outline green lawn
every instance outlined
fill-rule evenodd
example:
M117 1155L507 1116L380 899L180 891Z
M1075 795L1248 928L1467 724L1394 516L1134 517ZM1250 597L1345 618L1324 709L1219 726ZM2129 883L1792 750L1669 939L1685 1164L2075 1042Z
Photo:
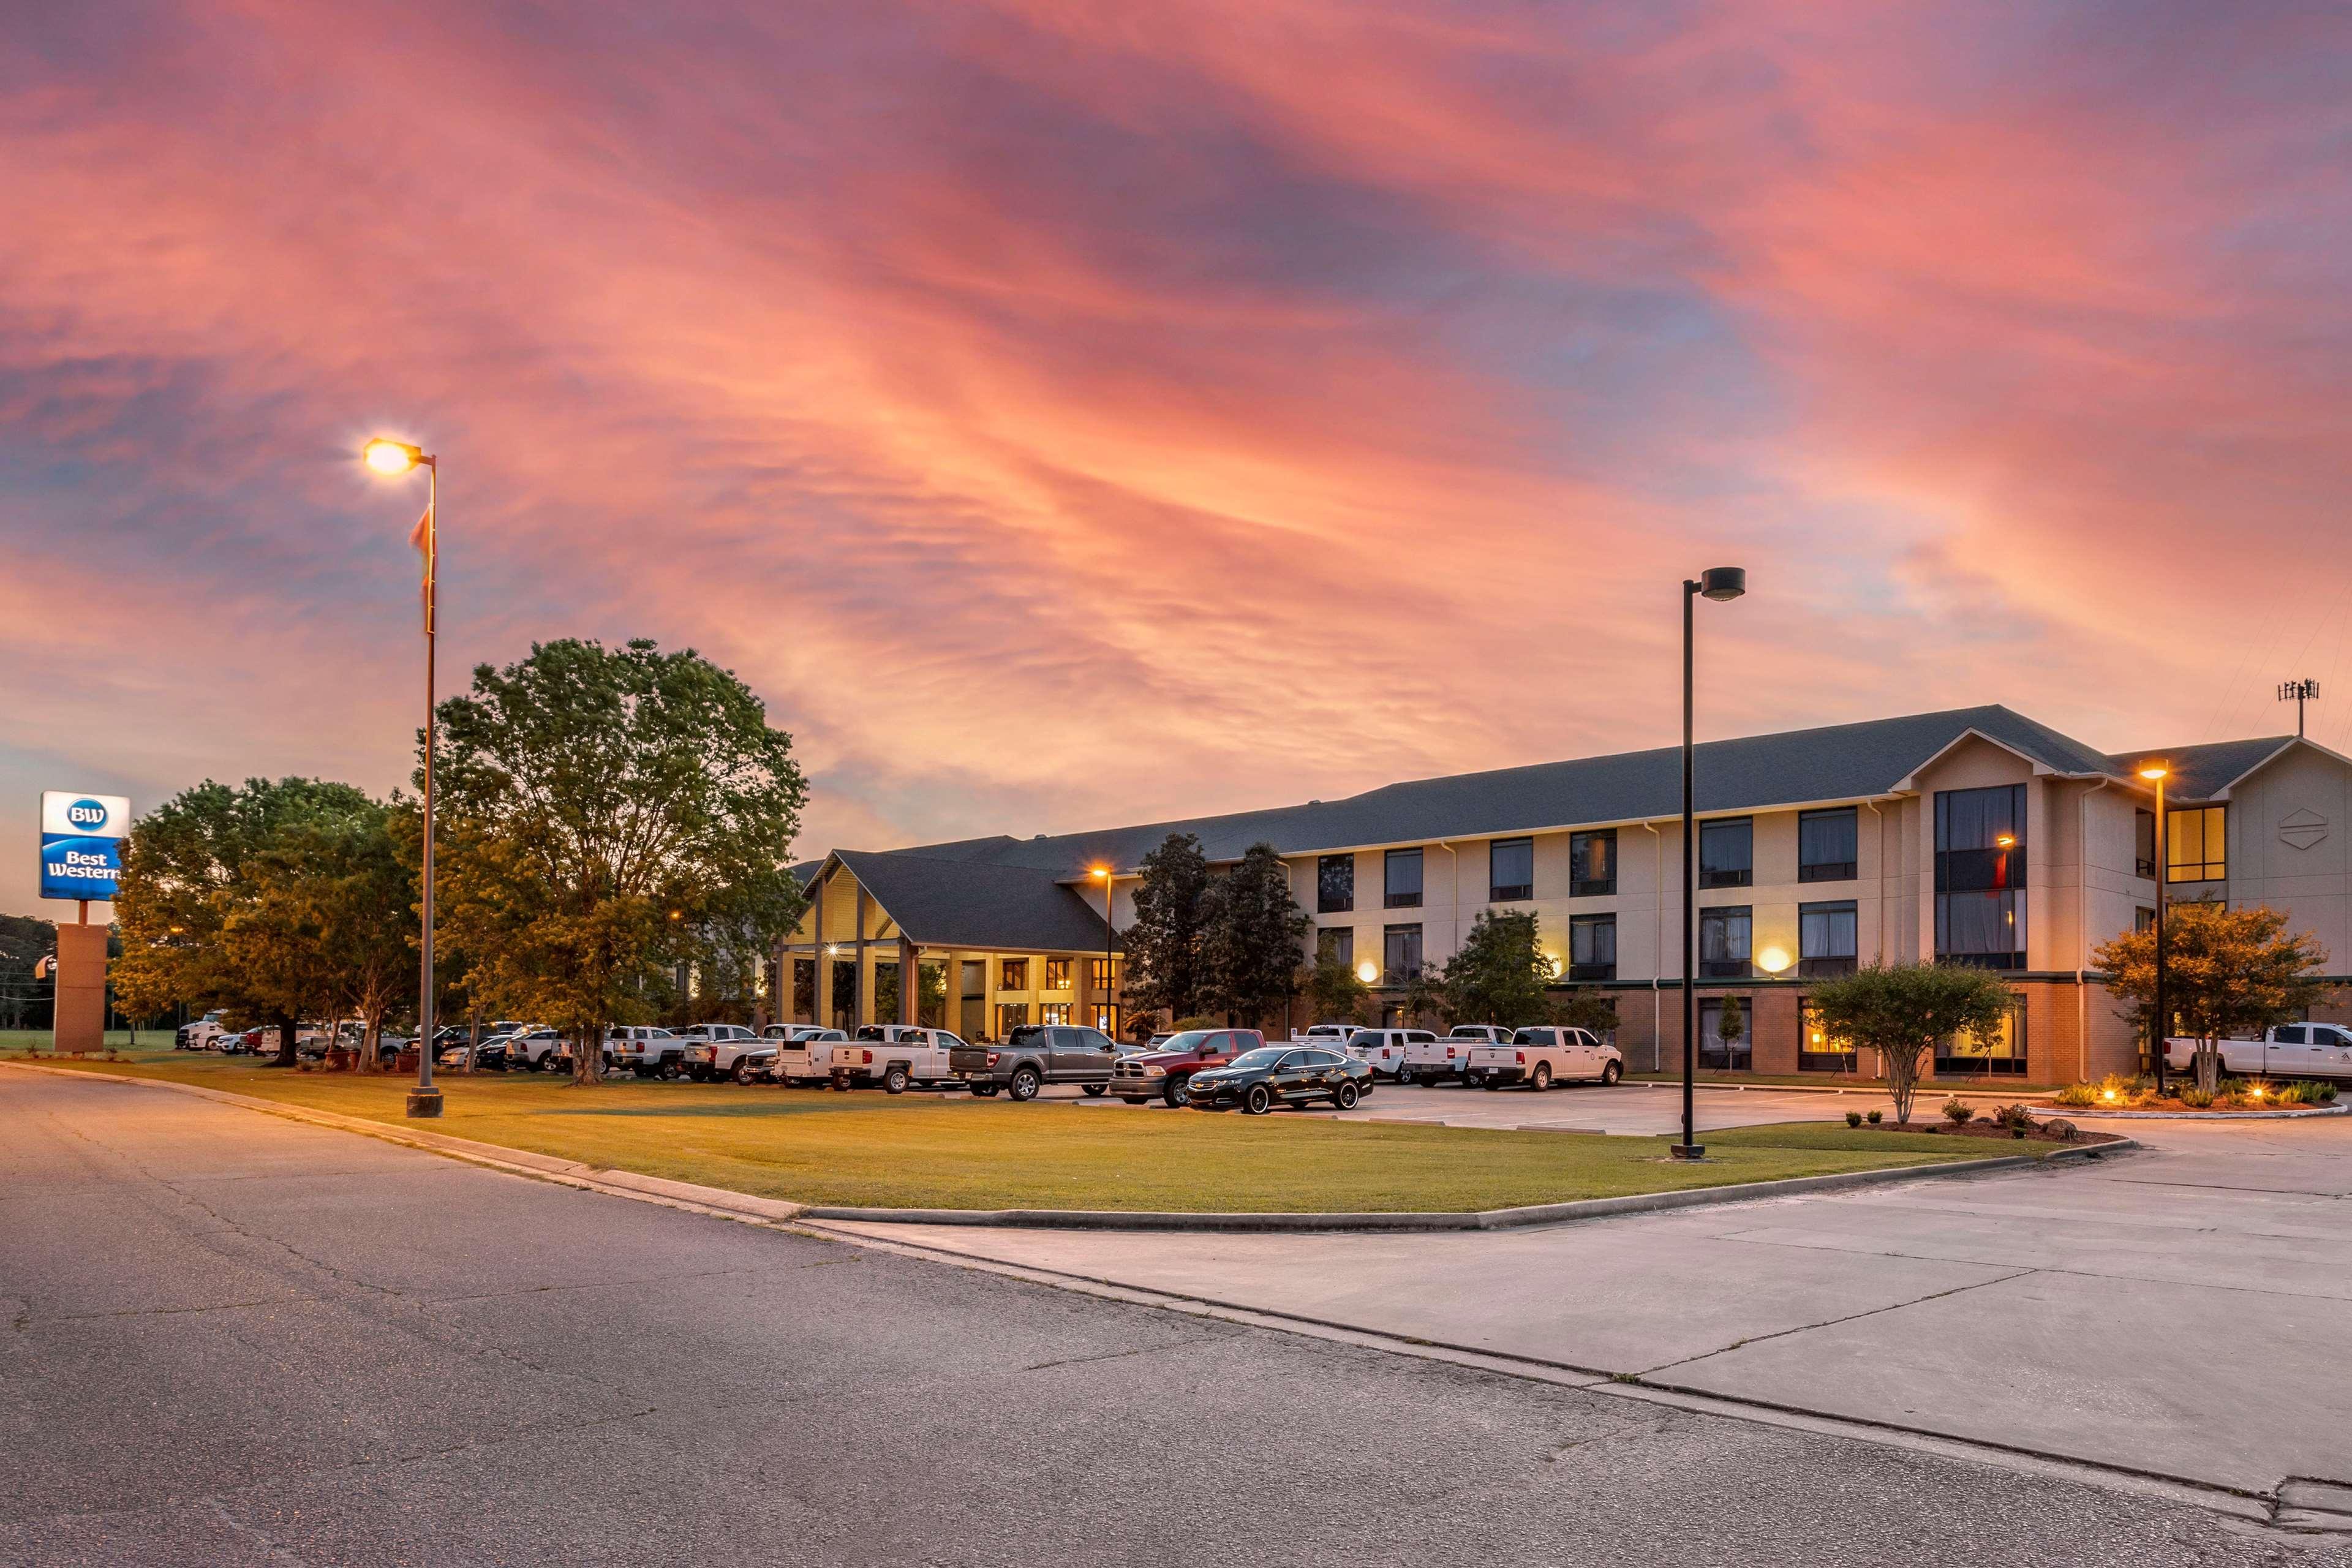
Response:
M1377 1124L1280 1113L1267 1118L1043 1101L1023 1106L1000 1100L624 1081L583 1089L538 1075L444 1077L446 1110L438 1131L625 1170L818 1205L978 1208L1024 1207L1264 1211L1471 1210L2018 1153L2006 1146L1805 1122L1709 1133L1709 1162L1694 1167L1669 1162L1664 1140ZM267 1069L253 1060L173 1053L166 1045L114 1063L91 1061L85 1071L172 1079L396 1124L404 1122L404 1079Z

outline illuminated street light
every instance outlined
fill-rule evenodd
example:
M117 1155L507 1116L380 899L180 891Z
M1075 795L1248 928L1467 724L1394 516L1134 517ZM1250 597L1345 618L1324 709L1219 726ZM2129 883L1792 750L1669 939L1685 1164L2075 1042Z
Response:
M416 446L380 437L366 443L361 455L365 465L378 474L397 477L423 466L428 474L428 504L413 537L423 556L423 610L425 649L425 749L422 808L420 986L418 1082L407 1097L407 1114L413 1118L436 1118L442 1114L442 1096L431 1081L435 1047L435 973L434 965L436 750L435 651L437 540L437 459Z
M1704 570L1699 578L1684 582L1684 727L1682 755L1683 798L1682 828L1683 837L1681 965L1684 1008L1682 1135L1680 1142L1669 1147L1670 1157L1685 1161L1703 1158L1705 1149L1695 1142L1696 1042L1697 1025L1695 894L1696 879L1693 721L1694 700L1694 603L1698 596L1716 602L1727 602L1744 595L1746 587L1744 568L1719 567Z

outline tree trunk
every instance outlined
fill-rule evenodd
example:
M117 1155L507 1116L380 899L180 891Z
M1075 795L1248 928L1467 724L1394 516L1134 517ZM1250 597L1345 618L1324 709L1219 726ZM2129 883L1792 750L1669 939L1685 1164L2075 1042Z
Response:
M602 1081L601 1041L602 1030L582 1030L574 1040L574 1085L586 1085Z
M284 1068L292 1068L298 1065L297 1042L297 1025L294 1019L281 1016L275 1021L279 1036L279 1045L275 1065Z
M362 1047L354 1068L363 1074L373 1074L377 1068L381 1035L381 1018L379 1015L370 1015L363 1017Z
M2199 1090L2208 1095L2218 1094L2221 1073L2221 1058L2217 1040L2200 1039L2194 1058L2194 1066Z
M1888 1091L1895 1110L1895 1119L1898 1125L1908 1125L1918 1082L1918 1066L1923 1048L1916 1046L1906 1049L1900 1047L1885 1052L1884 1057Z

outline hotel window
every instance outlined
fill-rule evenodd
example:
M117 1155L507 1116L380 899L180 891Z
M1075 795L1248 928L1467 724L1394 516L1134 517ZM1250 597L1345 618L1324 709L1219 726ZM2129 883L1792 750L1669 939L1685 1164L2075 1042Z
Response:
M1039 1009L1039 1022L1047 1025L1068 1025L1071 1021L1071 1005L1065 1003L1043 1004Z
M1700 824L1699 833L1699 887L1704 888L1746 887L1752 884L1752 821L1747 817Z
M1121 960L1106 961L1101 959L1088 960L1089 984L1097 994L1117 988L1120 976Z
M1048 958L1041 961L1043 973L1040 988L1045 991L1065 991L1071 988L1071 961L1066 958Z
M2152 879L2157 876L2156 824L2155 813L2145 809L2135 809L2135 875Z
M2022 969L2026 961L2025 904L2021 890L2027 883L2024 785L1937 792L1935 802L1936 955L1941 961L1994 969Z
M1570 895L1576 897L1612 895L1616 890L1617 859L1617 834L1615 828L1573 833L1570 839Z
M1802 882L1850 880L1857 877L1857 815L1854 807L1803 811L1799 817L1799 880Z
M1747 907L1719 907L1698 911L1699 973L1702 977L1750 977L1751 910Z
M1319 858L1318 864L1318 909L1320 913L1349 912L1353 910L1355 864L1354 855L1327 855Z
M1354 930L1350 927L1324 928L1318 934L1318 963L1334 963L1352 970L1354 963L1353 944Z
M1572 916L1570 921L1570 961L1569 978L1575 981L1613 981L1617 959L1616 919L1613 914Z
M1700 1029L1698 1056L1700 1067L1720 1070L1748 1070L1752 1068L1753 1009L1748 998L1741 998L1739 1034L1736 1039L1727 1040L1723 1033L1724 999L1715 998L1701 1000L1698 1009Z
M796 1018L803 1016L814 1022L816 1005L815 999L816 964L813 959L794 959L793 963L793 1012Z
M1855 972L1857 958L1857 904L1852 901L1800 905L1800 978L1823 978L1848 975Z
M1383 983L1396 984L1418 975L1423 968L1423 927L1419 924L1388 926L1384 930L1384 965Z
M1811 1071L1852 1073L1857 1069L1857 1055L1850 1041L1832 1038L1814 1014L1810 1000L1801 1000L1799 1007L1800 1036L1798 1063L1799 1071Z
M2217 805L2168 812L2166 819L2168 882L2222 881L2226 877L2226 807Z
M999 988L1007 991L1024 991L1028 989L1028 960L1024 958L1008 958L1001 961Z
M998 1039L1007 1038L1014 1028L1028 1022L1030 1009L1026 1004L998 1004Z
M2139 906L2135 909L2134 932L2145 932L2153 929L2156 919L2156 911L2152 907Z
M1533 895L1534 850L1532 837L1490 841L1490 902L1507 902L1531 900Z
M1385 853L1385 908L1420 908L1423 903L1423 851L1418 847L1408 849L1391 849Z
M2022 997L2015 998L1999 1027L1984 1037L1961 1036L1937 1041L1935 1052L1935 1071L1938 1077L1996 1076L2024 1077L2028 1069Z

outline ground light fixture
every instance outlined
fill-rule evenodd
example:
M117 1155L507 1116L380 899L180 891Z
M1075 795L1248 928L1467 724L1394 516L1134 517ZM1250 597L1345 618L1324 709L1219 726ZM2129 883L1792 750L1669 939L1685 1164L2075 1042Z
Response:
M2166 805L2166 784L2168 777L2168 764L2152 760L2137 769L2138 776L2153 784L2155 795L2155 863L2152 868L2156 884L2154 931L2154 990L2151 1028L2151 1058L2158 1097L2165 1093L2167 1063L2167 882L2169 860Z
M1113 953L1115 936L1113 907L1113 872L1109 867L1098 865L1089 868L1089 877L1101 882L1105 898L1106 938L1103 987L1104 999L1098 1000L1098 1016L1105 1034L1116 1034L1115 1023L1111 1016L1114 1004L1108 999L1116 994L1113 980Z
M437 458L413 444L379 437L365 443L361 455L365 466L381 476L401 477L422 466L428 477L428 505L411 539L422 554L422 592L425 657L425 746L422 810L420 984L418 1081L407 1096L406 1113L413 1118L438 1118L443 1112L442 1096L432 1081L435 1029L434 984L436 746L435 654L437 537Z
M1747 577L1743 567L1718 567L1704 570L1698 578L1683 583L1683 731L1682 761L1683 799L1682 827L1683 868L1681 880L1683 1029L1682 1138L1669 1149L1673 1159L1696 1160L1703 1157L1706 1150L1695 1141L1695 1089L1696 1026L1695 893L1696 881L1693 726L1695 659L1694 605L1698 596L1722 604L1744 595Z

